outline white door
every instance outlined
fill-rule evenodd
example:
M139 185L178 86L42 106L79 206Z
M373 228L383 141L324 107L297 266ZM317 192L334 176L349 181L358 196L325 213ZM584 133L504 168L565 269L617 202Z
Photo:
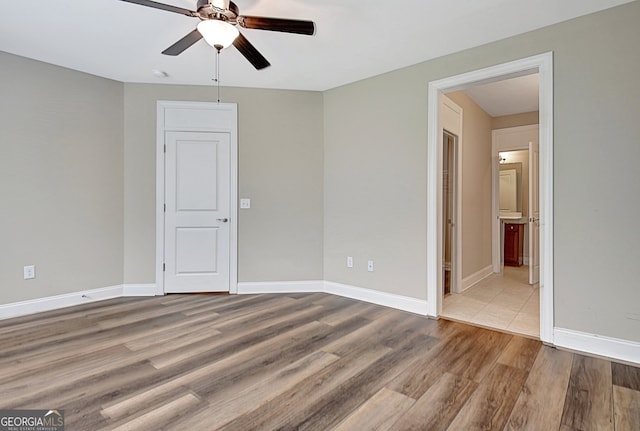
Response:
M529 284L534 284L539 282L540 272L540 223L539 219L540 215L539 202L539 144L536 140L535 142L529 142L529 200L528 204L529 208L529 222L528 226L529 240Z
M212 292L229 291L230 273L230 139L229 133L205 132L165 132L166 149L165 160L165 254L164 289L166 293L191 292Z

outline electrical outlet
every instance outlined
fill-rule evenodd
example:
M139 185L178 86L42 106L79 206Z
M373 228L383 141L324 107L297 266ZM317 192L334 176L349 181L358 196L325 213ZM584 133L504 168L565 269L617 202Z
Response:
M353 268L353 257L349 256L347 258L347 262L346 264L348 268Z
M23 271L24 278L25 280L30 279L34 279L35 277L35 265L26 265L28 266L24 266Z
M373 272L374 270L374 261L372 260L368 260L367 266L367 270L370 272Z
M251 205L251 200L248 198L241 198L240 201L240 208L243 209L250 209Z

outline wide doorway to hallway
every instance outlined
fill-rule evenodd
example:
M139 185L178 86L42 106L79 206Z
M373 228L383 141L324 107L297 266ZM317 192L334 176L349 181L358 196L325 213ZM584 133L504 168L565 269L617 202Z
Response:
M539 217L526 215L526 222L538 223L539 229L537 235L540 260L538 288L525 282L520 287L525 293L510 295L523 303L512 307L510 316L501 316L502 325L491 324L493 328L513 331L516 323L529 313L524 313L516 320L518 313L525 311L524 304L530 300L534 289L538 289L538 337L533 330L529 335L552 345L554 340L553 197L553 52L541 54L429 82L427 158L427 315L435 318L451 315L445 311L445 296L442 281L443 256L442 177L442 113L439 106L443 94L449 95L475 87L538 74L537 102L538 111L532 124L538 123L539 136L538 165ZM462 214L462 222L457 224L463 244L459 268L468 263L462 272L461 282L452 294L463 295L467 290L471 295L488 283L496 282L495 291L502 283L504 292L482 292L484 301L470 306L471 311L465 315L465 320L472 323L482 308L489 311L509 298L502 299L490 306L493 300L505 296L504 285L510 282L508 275L501 275L488 257L498 249L487 244L496 238L490 232L496 219L501 221L502 216L491 215L494 205L486 206L489 199L495 199L496 194L490 190L493 174L499 158L491 156L490 144L484 143L471 149L483 150L471 155L462 148L463 180L462 194L469 192L475 199L465 206L464 199L458 215ZM490 120L477 122L473 129L492 130L525 125L521 114L491 114L483 108ZM464 169L465 162L484 161L480 173ZM464 132L459 140L473 144L469 138L487 135L481 130L477 134ZM479 103L460 105L471 113ZM481 186L479 191L464 188L465 181L469 184ZM519 215L518 221L525 223L524 213ZM499 117L502 124L495 124L493 119ZM523 257L523 265L531 263ZM469 213L468 209L476 209L476 213ZM534 301L529 302L532 311ZM527 265L522 270L529 271Z
M480 282L459 294L452 293L443 297L442 317L486 327L538 338L540 325L539 311L540 305L538 284L530 285L528 281L529 269L527 265L517 267L505 266L502 274L496 273L486 278Z

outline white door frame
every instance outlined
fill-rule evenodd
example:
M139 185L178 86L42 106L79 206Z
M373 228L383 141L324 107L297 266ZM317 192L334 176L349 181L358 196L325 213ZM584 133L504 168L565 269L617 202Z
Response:
M537 72L539 73L539 107L540 119L539 123L540 163L540 213L541 217L540 254L540 340L549 344L554 344L553 249L553 67L553 52L547 52L542 54L430 82L428 93L427 191L427 315L437 318L442 313L442 295L438 290L437 278L442 262L442 257L439 249L438 234L442 229L437 220L441 204L438 193L441 173L438 158L438 124L439 119L438 96L439 92L451 92L465 89L475 85L498 81Z
M156 161L156 281L156 295L164 295L164 257L165 231L164 227L165 179L165 132L170 131L218 132L230 134L230 218L229 222L230 236L229 265L229 293L237 294L237 250L238 228L238 155L237 108L236 103L195 102L175 101L157 101Z
M539 170L539 142L529 142L528 156L529 176L528 209L529 215L528 232L529 242L528 246L529 270L529 284L534 284L539 282L539 239L540 235L539 220L540 216L539 209L539 198L537 197L540 183Z

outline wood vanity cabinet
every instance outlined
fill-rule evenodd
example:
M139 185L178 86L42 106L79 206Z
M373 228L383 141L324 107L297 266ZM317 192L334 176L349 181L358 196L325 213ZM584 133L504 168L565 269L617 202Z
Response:
M511 266L521 266L523 262L523 251L524 229L524 224L507 223L505 224L504 245L504 265Z

